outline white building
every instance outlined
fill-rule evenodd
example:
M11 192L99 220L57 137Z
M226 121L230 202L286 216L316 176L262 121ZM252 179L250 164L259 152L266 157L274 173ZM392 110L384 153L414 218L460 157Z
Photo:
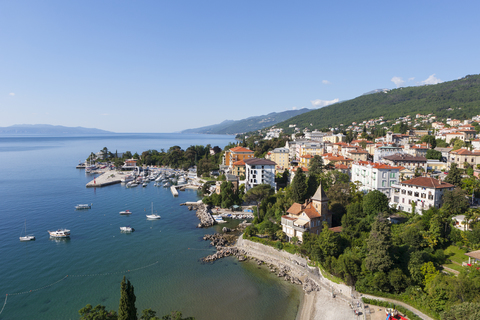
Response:
M351 175L351 181L354 182L358 181L362 184L360 190L367 191L378 190L385 194L390 198L390 194L391 186L400 180L399 175L400 167L396 167L385 164L366 161L356 161L352 164Z
M412 202L415 203L415 209L416 213L421 214L423 210L427 210L432 207L440 208L442 204L442 197L445 190L453 190L456 186L430 177L419 177L404 181L392 186L392 190L390 200L390 206L395 206L399 210L412 213Z
M388 146L383 146L376 148L374 152L374 162L378 162L382 160L385 156L388 156L393 155L399 153L404 153L404 149L400 147Z
M260 184L268 184L276 189L275 176L275 171L276 163L272 161L264 159L254 158L244 159L245 165L245 181L246 191Z

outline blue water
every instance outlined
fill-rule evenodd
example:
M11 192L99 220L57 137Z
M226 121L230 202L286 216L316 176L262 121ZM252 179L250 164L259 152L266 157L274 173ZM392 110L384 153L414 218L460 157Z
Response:
M202 264L199 259L215 251L201 238L204 234L219 231L218 226L207 229L198 229L195 214L179 203L199 200L196 190L181 192L178 198L172 197L169 189L154 187L152 182L148 187L127 189L119 185L87 190L85 184L93 178L74 166L81 160L105 147L112 151L139 153L149 149L166 150L175 144L185 148L197 144L223 147L234 139L229 136L165 134L121 134L105 136L42 137L0 137L0 167L2 171L0 182L1 221L0 226L0 311L4 305L0 319L78 319L78 310L88 304L104 304L109 309L118 309L120 281L125 274L135 287L138 311L151 307L160 316L174 310L181 310L185 316L194 316L198 319L294 319L300 298L299 288L282 281L251 263L239 263L233 258L222 259L212 264ZM47 231L65 227L71 230L71 239L58 241L50 240ZM24 243L19 240L26 219L28 232L36 235L36 241ZM161 220L147 221L144 215L149 212L153 201L154 210L162 216ZM79 203L93 203L92 210L75 211L74 206ZM120 234L119 226L133 226L136 231L131 234ZM120 216L118 212L127 209L134 213L129 216Z

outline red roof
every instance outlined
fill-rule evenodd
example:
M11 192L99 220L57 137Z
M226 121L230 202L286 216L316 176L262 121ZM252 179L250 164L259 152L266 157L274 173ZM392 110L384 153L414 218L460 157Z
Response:
M336 169L349 169L349 168L348 166L344 164L336 163L335 166Z
M313 158L313 156L309 154L301 156L301 158Z
M418 177L405 181L401 182L401 184L405 184L422 187L439 189L456 187L454 185L429 177Z
M236 166L245 166L245 162L242 160L240 160L235 162L231 165Z
M399 168L404 168L402 167L397 167L386 164L376 162L366 161L357 161L353 163L355 164L365 166L369 165L377 169L397 169L402 170Z
M473 155L474 153L466 149L462 148L460 149L459 149L449 152L452 153L459 155Z
M238 147L231 148L230 151L231 152L241 152L254 153L253 151L247 148L242 147L238 146Z

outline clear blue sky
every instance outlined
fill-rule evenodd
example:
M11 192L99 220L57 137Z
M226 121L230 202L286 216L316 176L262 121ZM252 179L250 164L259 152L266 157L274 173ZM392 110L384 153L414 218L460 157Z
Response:
M46 124L91 127L118 132L171 132L218 123L227 119L238 119L296 108L317 108L337 99L347 100L377 88L391 88L454 80L469 74L480 74L480 44L479 1L278 1L112 1L38 1L2 0L0 7L0 126L19 124Z

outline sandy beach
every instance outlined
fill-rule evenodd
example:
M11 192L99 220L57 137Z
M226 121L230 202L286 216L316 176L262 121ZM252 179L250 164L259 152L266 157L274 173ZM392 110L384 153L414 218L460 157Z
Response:
M305 282L307 278L316 283L321 290L308 293L304 293L297 315L296 320L321 320L334 319L339 320L356 319L354 311L350 304L356 305L358 300L352 300L351 295L351 288L341 284L334 283L323 277L317 268L308 266L304 258L257 243L243 239L243 237L239 237L236 248L243 249L249 257L255 258L278 267L286 267L290 270L289 275L293 276Z

